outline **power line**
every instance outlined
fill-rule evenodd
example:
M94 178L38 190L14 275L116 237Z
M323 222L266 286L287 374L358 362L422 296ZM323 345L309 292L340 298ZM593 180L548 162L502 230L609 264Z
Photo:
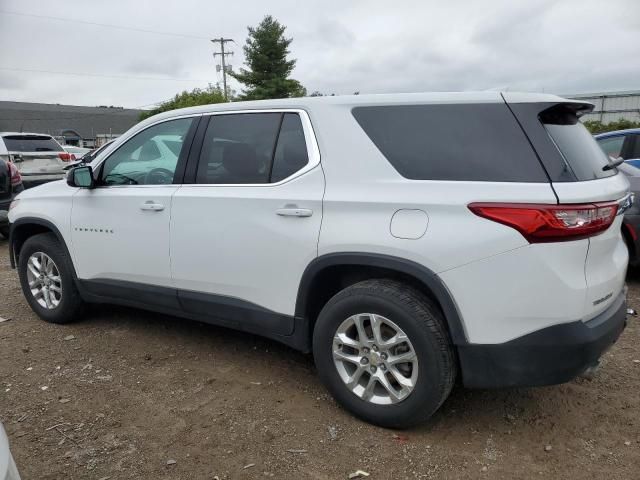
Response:
M141 76L119 75L87 73L63 71L55 71L35 69L31 69L8 67L0 67L0 70L25 72L63 75L76 76L99 77L109 78L124 79L151 80L173 81L186 82L207 82L210 80L204 79L180 78L172 77L147 77Z
M44 15L32 14L12 11L0 10L0 13L10 15L38 18L79 24L83 24L108 28L112 28L135 31L142 33L148 33L160 35L164 35L203 40L208 40L208 37L172 32L166 32L119 25L94 22L84 20L67 18Z

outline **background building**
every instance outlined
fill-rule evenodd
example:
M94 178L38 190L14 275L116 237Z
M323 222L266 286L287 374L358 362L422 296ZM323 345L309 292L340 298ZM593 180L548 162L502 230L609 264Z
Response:
M35 103L0 101L0 131L42 133L50 134L58 139L61 143L92 148L99 145L100 141L106 138L113 138L125 132L139 121L140 110L117 107L93 107ZM96 145L96 138L100 139Z
M582 121L592 120L599 121L605 124L622 119L636 122L640 121L640 90L636 91L609 92L573 95L561 95L567 98L577 99L587 101L595 105L594 111L581 117Z

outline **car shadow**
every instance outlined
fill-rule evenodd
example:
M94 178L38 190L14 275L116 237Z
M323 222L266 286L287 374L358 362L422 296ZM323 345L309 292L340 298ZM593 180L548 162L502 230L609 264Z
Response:
M166 340L168 345L175 343L182 345L207 345L208 340L216 346L221 346L237 351L246 350L269 351L271 362L275 356L285 358L290 362L292 360L312 368L313 360L311 355L303 353L275 340L247 332L204 322L152 312L131 307L102 304L96 304L90 306L86 316L81 323L90 326L98 326L102 324L108 324L119 329L130 329L143 334L154 335L159 342Z
M205 323L126 307L106 305L93 305L82 324L89 328L109 328L121 331L123 335L130 335L136 339L143 337L157 345L166 345L167 350L175 349L193 354L202 354L209 351L225 354L227 360L235 357L240 365L248 357L258 365L273 365L274 371L289 370L295 365L296 370L306 372L302 381L309 381L309 387L320 387L312 355L302 353L276 341L249 333ZM470 390L463 387L459 382L443 405L429 421L410 430L414 432L427 432L463 421L470 421L474 424L503 424L529 410L540 410L540 399L551 391L538 388L501 389L495 390ZM556 394L562 395L559 389Z

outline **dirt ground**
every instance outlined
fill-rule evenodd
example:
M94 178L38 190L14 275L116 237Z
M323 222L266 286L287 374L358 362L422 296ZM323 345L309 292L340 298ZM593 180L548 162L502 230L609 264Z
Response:
M83 322L61 327L39 321L23 299L15 272L9 268L7 242L0 239L0 316L11 320L0 323L0 418L8 433L15 459L24 479L113 479L345 479L358 469L370 473L370 479L439 478L587 478L628 479L640 477L640 327L633 320L618 343L603 359L602 367L593 380L580 379L561 386L503 391L469 391L458 387L430 423L402 433L378 428L357 420L337 406L317 379L311 358L276 343L253 336L193 322L130 309L111 307L95 307ZM640 309L640 273L629 275L630 305Z

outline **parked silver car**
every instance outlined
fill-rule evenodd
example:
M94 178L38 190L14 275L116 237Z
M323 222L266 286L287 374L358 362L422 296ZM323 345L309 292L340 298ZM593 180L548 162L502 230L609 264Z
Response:
M70 145L63 145L64 150L74 156L73 157L72 160L78 160L91 151L91 149L87 148Z
M0 132L0 158L15 163L22 177L25 188L29 188L50 181L62 179L64 175L64 166L73 159L72 154L68 152L50 135L33 133Z

